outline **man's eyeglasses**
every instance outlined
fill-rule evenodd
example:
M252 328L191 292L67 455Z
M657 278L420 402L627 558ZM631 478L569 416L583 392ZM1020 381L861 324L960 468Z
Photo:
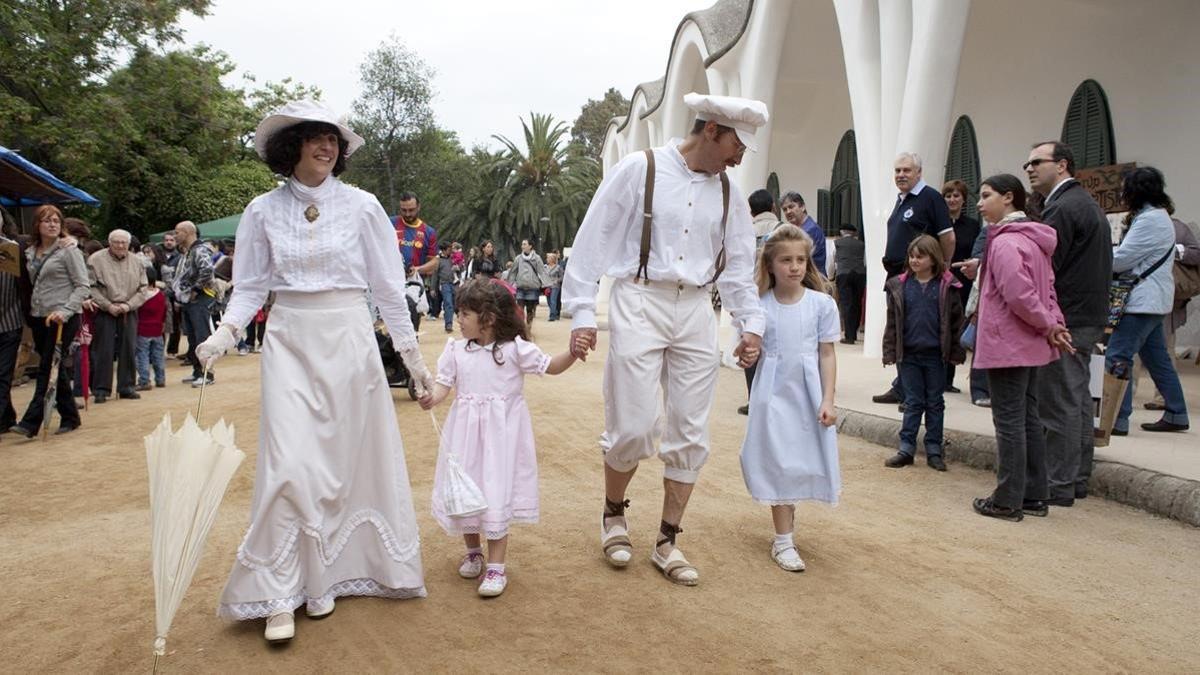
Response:
M1036 167L1043 163L1048 162L1062 161L1060 160L1055 160L1052 158L1035 158L1028 161L1022 165L1023 170L1028 171L1030 167Z

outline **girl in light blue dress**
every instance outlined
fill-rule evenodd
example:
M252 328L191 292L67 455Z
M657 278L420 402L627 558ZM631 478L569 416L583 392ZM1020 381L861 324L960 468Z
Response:
M835 341L840 337L839 316L834 299L824 292L826 283L810 260L814 242L796 226L786 225L773 231L758 260L756 277L767 319L762 356L758 362L750 397L748 426L741 453L742 472L749 492L756 501L771 506L775 537L770 550L772 559L786 571L802 572L806 567L793 540L794 504L808 499L836 505L841 489L836 432L834 395L836 376Z

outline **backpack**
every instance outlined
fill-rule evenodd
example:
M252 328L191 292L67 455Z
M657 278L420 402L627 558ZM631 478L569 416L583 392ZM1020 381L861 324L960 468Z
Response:
M1200 294L1200 266L1185 264L1178 260L1174 260L1173 275L1175 287L1174 300L1175 309L1181 308L1193 297ZM1173 218L1174 223L1188 227L1187 225Z
M1193 297L1200 294L1200 266L1188 265L1175 260L1173 272L1175 286L1174 303L1177 308L1185 304Z

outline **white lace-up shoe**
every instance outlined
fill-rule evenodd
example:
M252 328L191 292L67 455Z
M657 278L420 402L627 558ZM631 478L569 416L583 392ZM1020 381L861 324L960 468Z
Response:
M483 570L484 564L484 556L480 553L469 553L463 557L458 570L458 574L463 578L470 579L474 579L479 577Z
M482 582L478 588L478 594L483 597L493 597L501 595L505 590L507 583L507 579L505 573L494 569L487 571Z
M271 643L277 643L289 641L295 636L294 621L292 612L288 611L272 615L267 619L264 635L265 639Z

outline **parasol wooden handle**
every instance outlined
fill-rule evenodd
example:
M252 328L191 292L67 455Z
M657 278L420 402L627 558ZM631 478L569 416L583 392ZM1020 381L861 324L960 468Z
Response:
M195 418L196 424L199 426L204 399L205 389L208 382L209 368L208 364L205 364L202 379Z

